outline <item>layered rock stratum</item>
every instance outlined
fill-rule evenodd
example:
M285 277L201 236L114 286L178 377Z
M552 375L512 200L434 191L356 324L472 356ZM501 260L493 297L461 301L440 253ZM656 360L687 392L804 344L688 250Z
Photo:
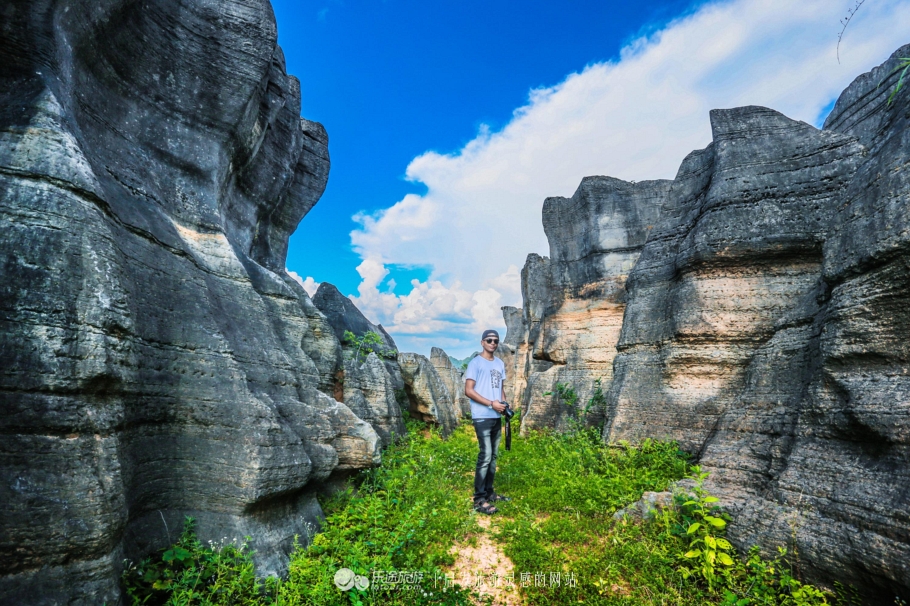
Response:
M304 538L322 515L312 491L332 474L377 465L381 440L375 429L335 398L342 351L331 325L284 270L288 236L321 196L329 172L328 139L323 126L300 118L300 83L286 72L268 0L210 3L191 0L12 2L4 3L0 47L0 202L2 277L0 281L0 498L5 510L0 526L0 595L5 604L117 604L119 573L124 558L136 558L177 539L185 516L195 517L202 540L253 536L260 573L280 572L295 534Z
M377 430L385 446L404 433L403 409L414 418L438 426L444 436L448 436L462 417L458 397L465 399L460 374L456 372L444 352L438 348L432 348L432 362L424 356L414 353L399 353L393 339L380 324L374 324L346 297L333 285L323 281L315 293L313 303L323 312L340 339L347 330L358 340L373 332L380 342L369 347L380 350L365 355L367 350L353 342L344 342L344 359L343 371L339 376L339 384L343 386L343 401Z
M422 355L414 353L400 353L397 358L405 384L409 412L413 418L438 425L442 436L449 436L458 423L460 416L455 409L455 401L448 389L445 382L429 359Z
M500 356L507 363L509 396L524 407L522 430L545 427L564 430L570 420L579 421L579 405L571 406L562 399L551 397L558 383L575 387L580 403L589 403L596 390L603 392L612 379L612 365L625 307L625 280L636 261L659 212L670 185L670 181L648 181L633 184L609 177L587 177L571 198L547 198L543 207L543 225L550 244L550 258L530 255L522 271L522 292L525 303L521 314L513 308L504 309L507 331ZM602 405L589 410L583 422L596 423L603 419Z
M712 144L687 156L673 181L631 185L602 177L586 179L572 199L548 199L543 215L552 257L530 256L522 274L524 309L504 308L515 384L530 426L564 427L567 413L551 386L556 380L576 385L582 404L594 395L593 377L601 378L605 440L676 439L710 474L706 485L735 516L728 533L740 549L756 544L770 552L783 545L798 553L800 569L809 579L855 584L872 602L910 596L910 336L910 94L905 89L887 101L898 80L898 59L910 55L905 45L884 64L856 79L842 94L821 130L762 107L711 111Z
M458 421L471 415L470 401L464 393L465 383L462 372L455 368L450 357L442 348L432 347L430 361L447 389L453 401L454 413Z

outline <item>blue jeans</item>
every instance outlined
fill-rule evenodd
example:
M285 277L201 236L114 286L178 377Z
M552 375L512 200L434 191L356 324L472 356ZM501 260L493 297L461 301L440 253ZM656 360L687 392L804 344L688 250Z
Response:
M473 424L479 445L479 451L476 465L474 485L474 504L489 500L494 494L493 487L498 449L501 435L502 418L476 419Z

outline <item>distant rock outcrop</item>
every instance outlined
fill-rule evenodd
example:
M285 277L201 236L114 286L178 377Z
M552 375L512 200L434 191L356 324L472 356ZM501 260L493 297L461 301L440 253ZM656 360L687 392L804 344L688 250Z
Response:
M414 353L399 353L398 360L404 380L409 404L409 411L415 418L438 425L443 436L448 436L454 429L458 422L458 417L455 411L453 399L444 382L431 362L424 356Z
M544 217L553 258L530 256L522 274L524 306L520 319L515 308L504 308L516 368L523 369L528 382L521 392L529 424L559 427L565 413L539 395L558 380L575 385L583 401L595 375L606 393L604 438L608 440L674 439L710 473L706 485L735 515L728 534L738 547L787 545L798 549L802 570L812 579L854 584L872 601L910 597L910 398L910 158L910 90L886 102L899 77L894 68L910 51L906 45L883 65L860 77L842 94L822 131L762 107L711 111L712 144L687 156L674 181L648 184L649 193L638 199L640 185L601 179L601 196L625 199L605 206L577 206L584 195L547 204ZM591 246L592 240L621 242L630 235L623 247ZM561 206L574 209L563 222L551 216ZM621 334L614 332L617 313L623 317ZM612 381L604 365L614 356ZM588 251L607 253L589 262Z
M403 390L403 386L398 388L386 366L375 353L370 353L362 364L353 359L344 361L343 401L357 416L369 423L380 437L385 447L406 432L396 390Z
M543 223L551 248L550 259L531 254L522 272L524 309L503 308L508 329L500 356L508 360L508 384L524 409L522 429L545 427L564 429L568 420L583 415L585 423L600 423L603 418L602 394L612 379L612 365L625 307L625 281L654 225L671 181L650 181L633 184L607 177L586 177L572 198L547 198L543 210ZM559 383L574 387L578 397L573 407L552 394Z
M320 311L325 315L333 329L338 340L343 342L344 331L349 331L359 337L369 332L373 332L381 336L385 349L397 351L397 346L392 338L381 325L376 325L369 321L350 299L342 294L335 286L327 282L322 282L313 298L313 302Z
M440 378L445 385L449 394L453 399L454 410L456 417L459 421L465 417L470 416L471 412L469 399L465 396L464 389L464 380L462 372L456 369L452 363L451 358L440 348L432 347L430 361L435 368Z
M326 316L337 336L341 339L345 330L361 337L371 331L381 336L382 344L378 346L387 352L395 352L395 358L370 353L365 362L354 362L364 356L354 345L345 344L345 360L343 378L343 400L362 418L371 423L386 445L404 432L404 424L401 418L401 408L405 408L417 419L438 425L444 436L448 436L463 416L463 407L458 398L465 400L460 376L443 350L432 347L432 361L417 353L398 353L395 342L382 327L369 321L358 308L333 285L323 282L314 296L314 303Z
M141 556L176 539L185 516L194 516L201 539L253 536L260 573L280 572L295 537L322 516L312 486L337 471L378 464L380 438L369 425L332 397L342 351L329 323L284 270L288 236L321 196L329 172L328 139L323 126L300 118L300 83L286 73L268 0L237 2L33 2L4 2L0 42L0 201L2 277L0 281L0 498L5 510L0 526L0 603L118 604L121 561Z
M323 281L314 296L313 302L326 317L336 336L343 344L343 356L345 360L342 371L337 377L335 398L349 405L362 418L368 421L381 437L384 445L390 444L395 438L404 434L405 430L400 408L407 405L405 385L397 359L397 346L392 338L381 325L374 324L346 297L332 284ZM359 339L370 333L378 334L382 342L377 346L380 351L371 353L344 341L345 330L351 332Z

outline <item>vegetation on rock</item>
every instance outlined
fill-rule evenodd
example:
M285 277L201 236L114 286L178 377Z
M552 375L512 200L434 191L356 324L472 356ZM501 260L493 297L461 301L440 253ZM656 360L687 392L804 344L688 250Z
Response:
M359 337L349 330L345 330L343 334L343 339L342 343L354 350L353 357L358 363L362 363L368 357L370 353L375 353L381 358L394 359L397 355L397 350L386 348L381 336L377 332L369 331Z

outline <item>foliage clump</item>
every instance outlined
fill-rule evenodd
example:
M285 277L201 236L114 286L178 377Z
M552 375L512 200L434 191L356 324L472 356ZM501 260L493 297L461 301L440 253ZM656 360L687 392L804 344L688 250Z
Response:
M522 590L527 602L553 605L588 604L759 605L818 606L835 602L835 597L797 579L785 549L774 559L764 560L756 547L741 558L724 535L731 517L718 506L718 500L701 488L705 476L675 444L646 440L635 446L625 443L605 444L597 429L587 428L564 434L534 432L513 443L513 454L503 463L501 490L519 498L508 520L503 520L497 536L517 569L564 575L571 572L578 580L577 587L540 582L532 575ZM627 517L616 520L614 514L649 491L665 491L682 478L694 479L694 487L688 492L675 487L674 506L661 509L653 521L638 524Z
M373 331L369 331L359 337L351 331L345 330L343 334L342 343L353 350L352 357L357 363L363 363L370 353L374 353L381 358L394 359L399 355L396 349L386 348L381 335Z
M204 544L199 541L195 532L195 522L193 518L187 517L180 537L176 543L143 560L137 564L127 563L121 579L124 591L130 603L151 606L169 604L248 604L269 603L266 598L275 585L274 579L263 582L256 577L248 537L241 543L228 542Z

